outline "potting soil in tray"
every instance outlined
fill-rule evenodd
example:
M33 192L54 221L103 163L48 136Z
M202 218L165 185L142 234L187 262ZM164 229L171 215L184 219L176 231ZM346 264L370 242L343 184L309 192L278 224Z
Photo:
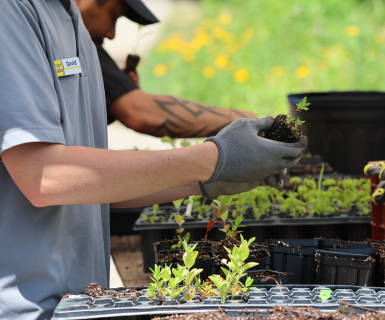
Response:
M273 285L258 285L258 289L250 290L249 294L245 295L243 300L228 300L223 305L220 299L215 299L208 297L202 300L197 295L195 301L187 303L179 296L176 305L162 305L161 299L151 301L145 291L145 287L110 289L106 291L111 293L115 290L117 298L113 294L93 297L81 292L66 295L60 302L54 311L53 320L66 319L90 319L114 317L119 318L160 314L188 313L210 311L221 309L231 311L262 310L271 309L277 305L301 307L311 307L318 310L337 310L341 301L345 301L357 307L363 307L375 310L385 309L385 288L350 286L336 286L302 285L284 285L280 287ZM320 290L330 290L330 298L324 302L320 298ZM120 293L128 289L138 297L121 297Z

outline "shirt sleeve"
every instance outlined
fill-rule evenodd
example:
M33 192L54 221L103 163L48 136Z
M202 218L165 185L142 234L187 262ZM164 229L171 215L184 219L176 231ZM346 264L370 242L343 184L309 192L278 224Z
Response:
M138 88L126 74L119 69L119 68L102 46L98 46L97 49L98 54L101 67L104 84L106 100L106 105L107 109L110 104L123 95L129 92ZM108 120L108 124L116 120L109 117Z
M45 142L65 144L64 134L60 121L60 111L51 68L49 64L45 50L45 38L41 30L37 15L32 6L27 1L13 0L8 0L1 3L0 18L0 128L0 155L6 150L20 144L35 142Z

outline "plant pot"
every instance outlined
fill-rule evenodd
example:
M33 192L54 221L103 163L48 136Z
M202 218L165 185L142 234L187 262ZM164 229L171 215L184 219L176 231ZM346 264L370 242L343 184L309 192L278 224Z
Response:
M372 281L374 265L374 259L369 256L344 253L329 252L320 250L316 252L317 270L317 283L331 285L350 285L367 286L371 285Z
M275 271L268 269L262 269L258 270L246 271L246 276L242 277L239 281L244 285L246 280L249 276L254 279L254 280L251 286L263 284L264 285L271 284L275 285L276 283L275 281L270 279L266 281L262 282L262 279L266 277L266 276L270 276L274 278L279 282L277 283L286 284L287 282L287 273Z
M278 240L274 239L269 241L270 245L269 246L271 252L272 264L272 269L277 271L289 273L287 277L287 284L313 284L315 280L315 263L314 259L315 253L319 246L319 239L303 240ZM282 241L293 246L294 247L289 247L281 245L273 244L277 241Z
M139 231L133 231L133 228L137 219L138 219L140 215L143 211L145 207L140 207L136 208L110 208L110 235L124 235L139 234Z
M309 112L293 113L294 118L300 116L302 120L307 121L300 127L308 138L307 150L313 154L319 154L338 172L349 174L360 175L367 162L373 159L381 159L385 153L385 146L383 139L385 133L383 124L385 120L385 93L379 92L329 92L325 93L308 93L288 95L291 110L295 109L295 103L299 103L305 96L311 105ZM357 149L358 144L360 148L358 153Z
M270 255L265 249L261 249L261 250L250 251L250 255L254 254L255 255L261 255L264 257L253 259L247 259L244 263L253 262L258 263L258 265L252 268L248 269L248 270L252 271L253 270L267 270L271 268L271 259ZM216 274L218 274L223 277L225 277L225 276L221 268L222 267L228 269L228 266L219 262L218 264L218 260L220 259L216 259ZM228 257L227 260L229 260Z

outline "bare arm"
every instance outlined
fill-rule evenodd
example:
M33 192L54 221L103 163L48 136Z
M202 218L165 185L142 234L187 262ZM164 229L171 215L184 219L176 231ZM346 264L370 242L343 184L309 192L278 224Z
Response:
M169 202L180 199L188 197L192 195L202 195L198 182L194 182L185 185L157 193L139 198L131 200L115 203L110 204L111 207L122 208L138 207L147 206L155 204L159 204Z
M17 146L5 151L1 156L5 166L18 187L33 205L40 207L55 205L122 202L143 197L202 180L208 180L214 173L218 159L218 149L212 142L185 148L160 151L115 151L81 147L67 147L63 145L44 143L29 143ZM195 194L201 191L193 189ZM157 201L162 202L158 194Z
M147 94L138 89L127 93L116 100L108 107L108 115L118 120L128 127L138 132L148 134L159 137L167 135L171 137L178 137L182 138L195 137L205 137L214 135L227 125L236 119L241 118L257 118L252 112L231 109L211 107L200 103L187 101L176 97L161 95L153 95Z

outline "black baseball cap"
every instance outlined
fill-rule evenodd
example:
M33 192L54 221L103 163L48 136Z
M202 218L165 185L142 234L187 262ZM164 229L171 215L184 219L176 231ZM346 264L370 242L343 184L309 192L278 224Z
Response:
M129 9L127 14L126 17L131 20L139 24L143 25L147 25L159 22L159 21L154 15L145 5L141 0L124 0L127 5L128 5Z

